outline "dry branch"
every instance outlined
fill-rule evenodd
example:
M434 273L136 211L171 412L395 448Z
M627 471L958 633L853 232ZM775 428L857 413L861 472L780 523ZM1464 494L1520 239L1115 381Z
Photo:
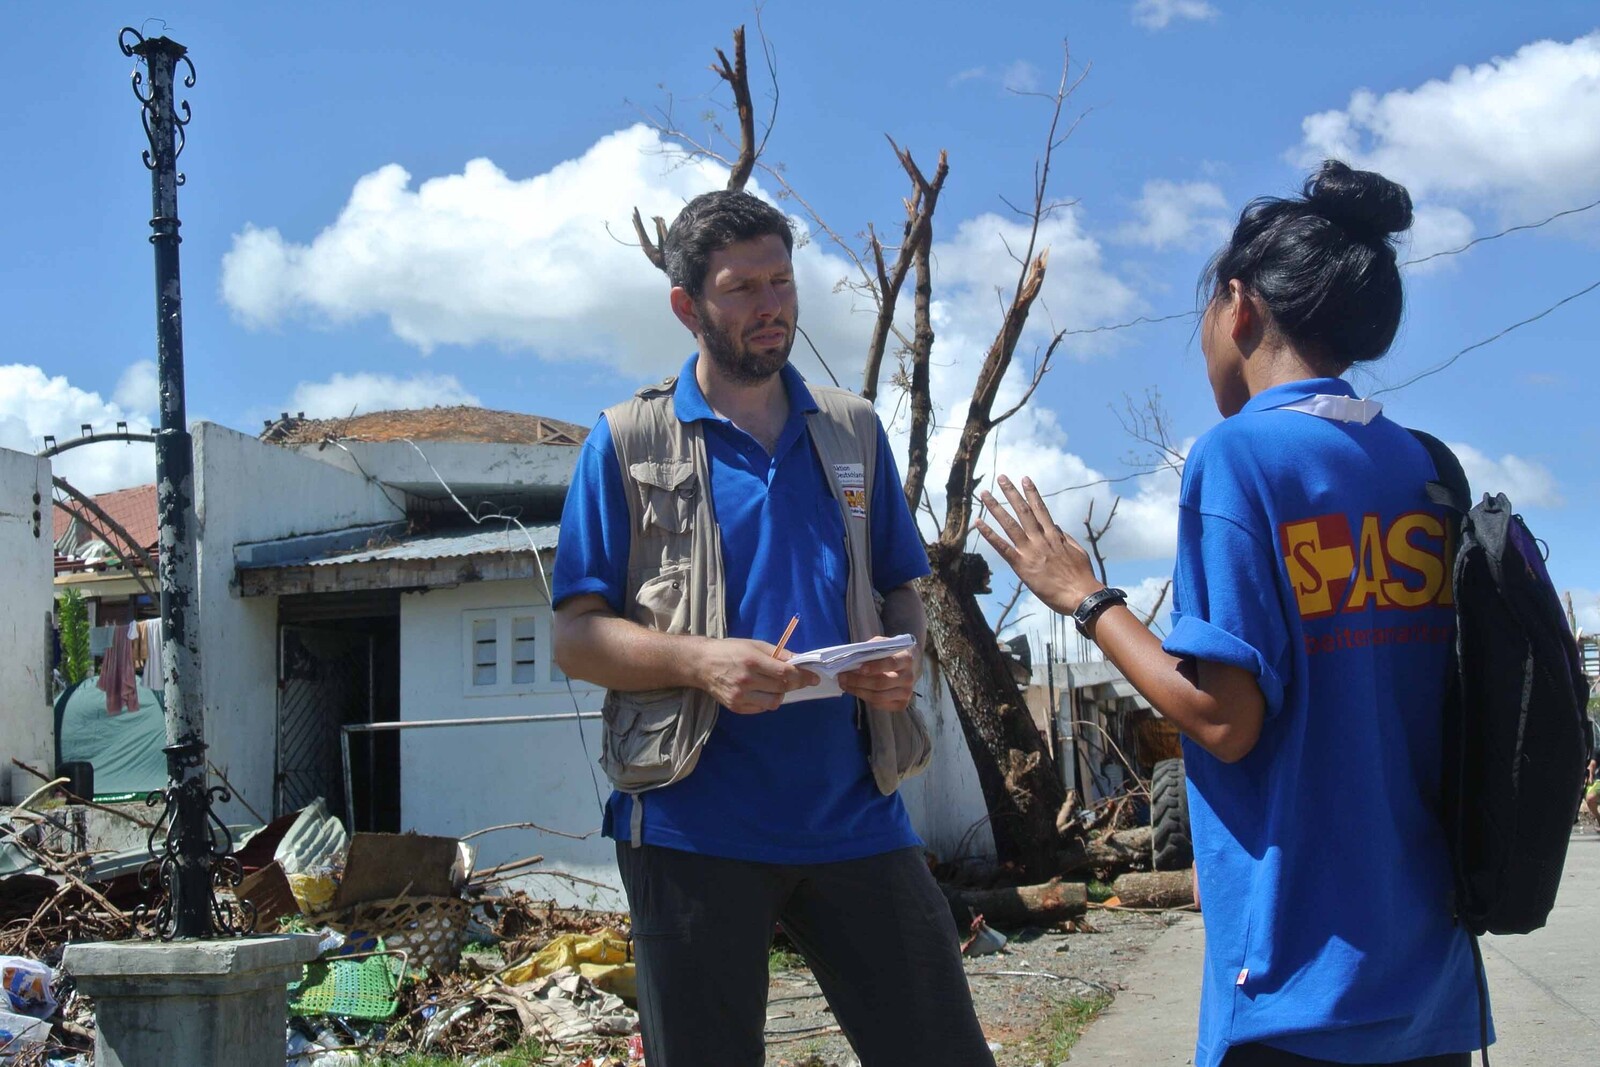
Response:
M744 26L734 29L734 59L731 65L726 55L720 48L716 50L718 63L710 68L730 85L733 92L740 131L740 152L731 170L727 184L728 190L743 190L754 167L757 152L754 136L754 114L748 80Z
M118 817L134 823L146 829L154 829L156 824L127 812L105 805L95 803L91 799L79 797L62 787L61 792L68 797L70 802L80 804ZM13 757L12 764L43 781L48 782L53 781L41 771Z
M933 179L927 180L909 151L901 148L889 137L890 146L912 182L912 194L905 202L906 219L900 248L893 266L885 270L883 263L883 248L875 232L868 231L878 280L878 312L867 353L861 396L875 401L884 352L893 323L899 295L906 277L915 264L917 254L931 244L932 217L949 170L947 152L941 151ZM930 329L928 339L929 350L932 339Z
M1117 497L1113 502L1111 509L1104 522L1098 529L1094 526L1093 519L1094 501L1091 500L1084 522L1086 538L1102 584L1108 584L1106 563L1100 548L1100 543L1112 525L1121 498Z

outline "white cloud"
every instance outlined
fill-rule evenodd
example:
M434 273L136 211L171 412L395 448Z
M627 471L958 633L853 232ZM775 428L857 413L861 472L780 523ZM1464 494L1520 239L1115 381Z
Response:
M1231 231L1226 199L1218 186L1209 182L1180 182L1158 179L1144 183L1141 197L1134 206L1136 220L1123 225L1116 233L1118 240L1149 247L1159 251L1173 247L1192 248L1214 245L1226 239Z
M157 412L159 405L157 364L153 361L143 360L130 365L120 377L113 394L113 402L127 411L153 414Z
M581 156L530 178L514 179L485 158L469 161L461 173L426 180L413 188L407 171L392 163L359 179L338 218L307 244L297 244L273 228L246 226L223 259L223 299L246 324L273 327L299 316L334 325L383 316L396 336L426 353L441 345L489 344L530 351L549 361L601 360L642 379L674 369L693 344L669 310L665 279L632 245L631 210L672 219L688 198L726 185L726 170L712 164L686 162L652 131L640 125L603 137ZM851 296L831 292L848 270L843 260L812 245L796 249L796 267L802 294L814 294L802 310L802 324L840 374L859 366L868 319L855 313ZM808 371L816 365L801 345L796 360Z
M1013 256L1022 256L1027 248L1029 230L1022 220L986 214L957 223L952 239L934 244L934 290L940 323L936 360L965 361L966 388L999 324L1002 302L1009 302L1020 269ZM1086 234L1076 206L1056 212L1039 227L1037 248L1050 250L1045 284L1032 313L1017 356L1024 362L1053 329L1074 329L1116 322L1142 305L1137 292L1108 269L1099 242ZM1075 338L1067 342L1066 349L1081 354L1099 350L1105 342Z
M1593 635L1600 632L1600 591L1585 589L1572 589L1567 591L1571 597L1577 624L1585 635Z
M1564 503L1553 474L1545 465L1510 454L1495 459L1468 444L1449 443L1459 460L1475 495L1483 493L1505 493L1518 507L1556 507Z
M1005 88L1021 92L1033 92L1039 90L1041 83L1041 75L1037 68L1027 60L1019 59L1009 64L1000 75L1000 82Z
M403 169L390 165L360 179L339 217L304 245L268 228L250 228L238 235L224 262L223 295L234 312L251 324L271 327L303 316L328 325L384 316L396 335L425 351L441 345L485 343L533 351L547 361L586 359L608 364L635 378L656 376L679 362L692 343L668 310L665 281L636 249L617 243L605 229L627 236L631 207L670 219L688 197L725 184L725 171L710 165L682 163L649 129L636 127L604 137L580 157L531 178L513 179L485 160L471 161L461 173L413 184ZM936 330L934 399L943 415L964 412L975 374L1000 322L1000 305L1015 286L1018 268L1007 248L1022 254L1028 230L1014 219L985 215L944 225L934 250ZM1060 210L1039 229L1039 246L1050 248L1049 271L997 411L1020 397L1032 359L1055 329L1105 325L1146 309L1136 290L1109 270L1099 243L1085 233L1077 208ZM860 299L835 287L851 271L845 260L815 244L798 247L795 258L806 329L844 384L857 384L871 318ZM1066 437L1052 412L1036 403L1006 424L996 439L1002 470L1033 475L1047 490L1102 477L1066 448ZM1123 503L1106 548L1120 559L1170 555L1176 520L1176 480L1148 479ZM398 403L399 383L354 374L300 386L293 407L343 415L356 403ZM1060 498L1063 521L1076 522L1091 498L1102 515L1115 493L1102 486ZM932 490L941 493L956 434L944 429L933 442ZM1070 339L1057 358L1086 357L1117 344L1114 335ZM461 384L436 381L420 388L418 403L432 403ZM803 343L795 361L812 378L822 377ZM883 373L886 422L898 398L887 384L893 367ZM909 290L900 303L902 322L912 313Z
M952 76L948 84L953 87L972 82L977 82L1019 92L1038 92L1044 84L1042 74L1034 64L1025 59L1016 59L1001 66L980 65L964 69Z
M149 432L151 421L70 383L64 376L51 377L37 366L21 364L0 365L0 447L36 454L43 446L42 436L50 434L62 442L81 436L81 425L90 424L96 432L112 432L119 421L126 421L131 432ZM81 446L52 459L52 470L79 489L91 493L151 483L155 477L153 445L141 443L109 442Z
M299 382L294 392L290 408L314 418L346 417L354 413L440 406L482 406L479 398L466 389L455 376L442 374L419 374L404 378L383 374L360 372L352 374L336 373L326 382Z
M1132 9L1132 18L1135 23L1148 29L1157 30L1163 29L1173 22L1184 20L1207 21L1216 19L1220 13L1217 8L1204 0L1137 0Z
M1406 185L1419 205L1457 209L1453 218L1432 220L1435 227L1446 226L1458 245L1470 210L1485 210L1501 223L1524 221L1594 199L1600 167L1600 31L1566 43L1548 40L1527 44L1510 57L1497 57L1476 66L1459 66L1446 78L1380 95L1366 88L1353 93L1346 108L1313 114L1303 120L1303 140L1289 158L1308 168L1327 157L1341 158L1360 168L1376 170ZM1414 254L1426 254L1431 238L1420 232L1414 245Z

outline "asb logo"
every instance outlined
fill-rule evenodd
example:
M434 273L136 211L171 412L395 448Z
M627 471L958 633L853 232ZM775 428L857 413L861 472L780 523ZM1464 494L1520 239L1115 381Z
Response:
M1422 511L1403 514L1385 527L1379 515L1363 515L1359 537L1352 536L1348 517L1342 512L1284 523L1279 526L1280 544L1301 617L1308 619L1371 609L1416 609L1431 605L1449 606L1454 602L1448 576L1455 549L1440 518Z

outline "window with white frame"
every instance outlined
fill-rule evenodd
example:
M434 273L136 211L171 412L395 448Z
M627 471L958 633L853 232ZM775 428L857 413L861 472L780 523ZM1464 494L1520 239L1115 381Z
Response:
M468 610L461 613L464 648L464 691L467 696L496 696L564 687L565 676L555 665L551 656L551 614L547 608L529 606L497 609Z

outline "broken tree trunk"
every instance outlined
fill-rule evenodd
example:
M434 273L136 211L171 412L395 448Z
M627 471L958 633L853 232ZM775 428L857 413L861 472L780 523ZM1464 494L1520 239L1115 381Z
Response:
M1123 906L1137 908L1178 908L1195 906L1192 870L1177 871L1145 872L1124 874L1114 880L1110 887Z
M987 567L977 555L941 553L936 544L929 552L933 573L916 583L926 608L929 638L953 697L985 800L999 862L1016 864L1028 880L1043 880L1062 872L1055 866L1059 848L1056 818L1065 800L1065 789L997 641L975 598L987 585Z
M1140 827L1129 830L1117 831L1078 845L1058 854L1058 873L1065 875L1086 871L1094 871L1105 874L1123 871L1148 869L1152 858L1151 831L1149 827Z
M973 915L982 915L990 925L1012 928L1029 925L1050 925L1081 917L1087 909L1087 890L1083 883L1053 881L1045 884L983 890L975 889L945 889L959 926L964 930Z

